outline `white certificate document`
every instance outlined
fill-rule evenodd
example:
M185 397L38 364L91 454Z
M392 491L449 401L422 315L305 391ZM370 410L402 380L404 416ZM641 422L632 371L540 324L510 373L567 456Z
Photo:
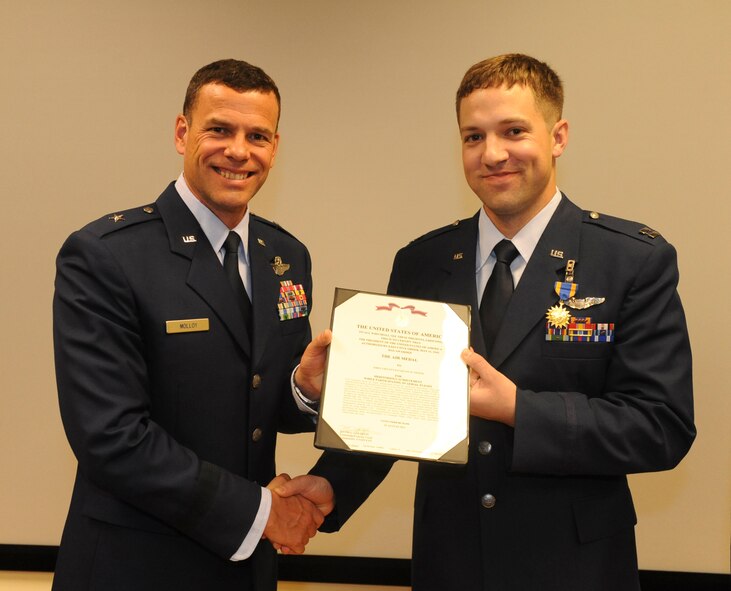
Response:
M315 441L315 447L393 456L410 459L462 463L467 462L469 413L469 388L468 369L459 356L469 345L470 310L468 306L376 294L336 288L331 325L333 337L329 350Z

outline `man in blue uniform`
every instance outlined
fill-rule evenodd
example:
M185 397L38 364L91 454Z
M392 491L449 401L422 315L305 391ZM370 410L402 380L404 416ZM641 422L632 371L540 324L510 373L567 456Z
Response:
M580 209L556 188L556 162L567 146L570 126L562 117L563 87L555 72L548 65L526 55L508 54L483 61L468 69L457 93L457 111L465 176L483 206L475 216L441 228L413 241L396 255L388 289L391 294L472 305L472 350L462 354L471 369L470 434L469 461L464 467L423 462L419 467L415 499L412 580L414 591L626 591L639 589L634 530L636 519L626 474L671 469L684 457L694 438L690 348L683 309L677 293L678 273L675 250L659 233L643 225ZM336 494L336 508L321 529L338 529L388 473L392 461L325 452L310 474L290 481L279 492L327 498L330 482Z
M183 157L183 173L152 203L104 216L69 236L58 257L54 311L55 358L61 414L71 446L78 460L78 471L54 579L54 590L275 590L276 559L272 543L285 544L300 553L323 521L322 511L302 497L281 498L266 488L275 475L274 456L276 433L313 430L313 423L293 386L296 379L307 391L308 373L295 369L311 336L308 314L312 302L311 262L306 247L280 227L249 212L248 204L265 181L277 153L280 104L278 87L262 70L243 61L223 60L205 66L192 77L175 129L175 147Z

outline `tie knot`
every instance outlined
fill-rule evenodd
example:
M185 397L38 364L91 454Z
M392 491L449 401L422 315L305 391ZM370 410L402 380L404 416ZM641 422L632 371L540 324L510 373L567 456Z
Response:
M227 254L238 253L238 248L241 242L240 236L234 231L230 231L224 243L224 247Z
M510 265L519 253L511 241L503 239L494 247L494 251L497 261L505 264Z

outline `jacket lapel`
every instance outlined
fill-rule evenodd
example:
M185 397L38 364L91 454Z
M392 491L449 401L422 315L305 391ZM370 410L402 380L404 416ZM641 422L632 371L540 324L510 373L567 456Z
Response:
M252 302L254 314L254 367L258 364L266 348L269 335L278 329L277 303L279 298L280 282L287 279L291 275L287 271L281 276L277 275L271 265L274 257L280 255L286 264L286 253L276 252L276 237L265 224L258 222L253 216L250 221L249 236L249 258L251 267L252 285Z
M247 356L251 358L251 348L247 334L246 327L232 291L221 265L209 242L192 213L187 208L172 183L156 202L167 231L171 251L190 260L190 268L186 282L214 311Z
M447 243L447 248L442 252L437 254L441 275L433 279L442 282L437 285L436 299L443 302L465 304L471 306L471 346L479 353L484 355L484 341L480 324L475 274L479 211L476 215L466 220L461 221L456 231L452 232L450 236L451 242Z
M571 259L578 260L582 217L581 210L563 196L557 209L539 240L535 249L508 306L489 361L494 367L498 367L519 345L538 323L545 323L547 309L558 302L558 297L554 290L554 285L557 280L563 280L567 261ZM559 251L563 253L562 259L551 255Z

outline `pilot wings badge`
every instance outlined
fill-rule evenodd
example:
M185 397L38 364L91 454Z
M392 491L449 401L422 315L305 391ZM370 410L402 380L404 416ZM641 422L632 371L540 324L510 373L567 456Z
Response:
M591 307L597 305L601 304L605 302L605 297L593 297L579 298L571 297L565 301L566 306L573 309L580 310L586 309Z

